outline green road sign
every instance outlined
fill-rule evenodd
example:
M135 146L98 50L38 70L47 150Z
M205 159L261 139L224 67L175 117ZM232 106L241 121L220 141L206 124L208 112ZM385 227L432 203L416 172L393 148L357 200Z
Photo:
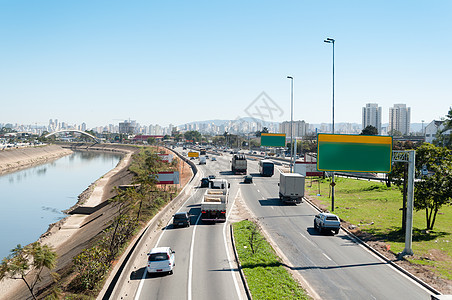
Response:
M261 146L276 147L285 147L286 136L285 134L267 133L262 133L261 136Z
M354 135L322 134L318 134L317 170L322 171L338 171L361 172L375 172L388 173L391 171L392 159L392 136L376 136Z

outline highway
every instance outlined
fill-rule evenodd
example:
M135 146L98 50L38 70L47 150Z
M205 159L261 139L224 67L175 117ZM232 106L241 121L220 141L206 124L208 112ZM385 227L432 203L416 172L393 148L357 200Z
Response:
M111 298L138 299L233 299L245 299L245 292L234 261L234 256L230 243L229 228L226 223L208 224L203 224L200 218L200 205L201 199L206 189L199 187L199 180L191 196L178 211L189 211L191 216L190 220L192 225L187 228L173 228L171 222L154 236L150 235L144 238L150 241L134 251L134 258L129 261L124 269L137 271L130 272L130 276L123 276L116 286ZM176 261L173 274L146 275L145 270L147 254L152 247L169 246L175 251ZM207 165L197 166L203 177L212 174L218 177L226 177L221 174L229 169L229 160L219 158L217 162L208 161ZM231 181L231 188L229 192L229 199L228 212L230 212L235 197L238 191L238 186L231 177L227 179Z
M342 230L338 235L319 234L313 227L313 218L319 212L306 202L296 205L282 205L278 198L279 171L275 170L275 176L268 178L259 176L257 162L248 162L248 172L254 176L252 185L241 185L241 195L248 207L258 219L265 230L290 262L290 266L301 274L318 296L322 299L430 299L430 293L358 244Z
M317 211L306 202L296 205L282 205L278 198L279 171L275 167L275 175L269 178L259 176L257 161L248 160L248 173L253 176L253 184L242 184L242 175L231 175L230 164L231 155L227 155L217 157L217 161L208 160L206 165L197 166L202 178L211 174L228 180L231 184L228 214L235 200L239 196L259 221L263 228L277 246L278 252L283 253L289 267L299 273L304 279L312 296L319 299L430 299L430 293L361 246L341 230L336 236L319 234L313 227L313 219ZM172 225L162 225L163 229L146 237L149 242L134 251L133 259L128 262L123 279L118 282L112 297L127 299L246 299L243 287L235 265L230 244L228 223L204 224L200 221L200 202L205 189L197 186L179 210L190 211L192 227L172 229ZM157 246L169 246L176 251L176 264L173 275L145 275L146 255L151 248Z

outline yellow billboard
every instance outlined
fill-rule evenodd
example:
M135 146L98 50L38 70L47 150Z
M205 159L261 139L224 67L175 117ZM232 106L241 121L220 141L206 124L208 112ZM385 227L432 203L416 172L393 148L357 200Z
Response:
M199 157L199 153L197 152L190 151L189 153L188 151L188 157Z

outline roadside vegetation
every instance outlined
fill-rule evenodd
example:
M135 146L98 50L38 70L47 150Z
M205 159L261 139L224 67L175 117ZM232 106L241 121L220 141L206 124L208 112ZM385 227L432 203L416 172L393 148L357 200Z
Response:
M402 193L396 185L389 187L384 183L353 179L349 179L338 177L336 181L335 192L335 213L344 221L351 223L360 231L368 235L367 240L386 242L390 246L390 250L396 254L404 250L405 232L402 228ZM422 209L414 212L413 221L413 242L412 247L415 255L404 257L410 262L426 266L441 277L452 281L452 206L443 204L437 213L434 229L427 230L426 217L426 211ZM316 199L327 209L331 210L330 179L313 180L309 179L306 182L306 194Z
M309 299L305 292L297 282L284 267L280 259L275 253L272 247L264 238L261 234L257 225L251 221L244 220L233 224L235 244L241 266L244 273L253 299Z
M129 170L135 174L132 187L122 190L117 189L117 196L110 200L117 209L117 215L95 245L84 250L77 256L73 260L76 277L70 282L67 288L70 293L94 296L99 292L102 287L115 259L120 256L133 236L164 206L171 201L177 192L175 188L168 188L157 185L155 174L160 171L173 171L177 169L178 159L169 164L161 160L154 148L148 147L141 149L139 153L134 156Z

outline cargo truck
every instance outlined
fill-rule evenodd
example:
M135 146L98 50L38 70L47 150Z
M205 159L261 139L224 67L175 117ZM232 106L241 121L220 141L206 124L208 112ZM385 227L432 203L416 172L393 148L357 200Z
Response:
M232 162L231 169L234 174L243 173L241 174L246 174L247 170L247 161L245 155L241 154L234 154L232 160Z
M301 203L304 196L305 181L305 177L297 173L280 173L279 193L279 197L282 202L287 203Z
M204 156L199 156L199 165L206 164L206 156L202 155Z
M224 179L215 179L211 180L209 189L205 192L201 204L201 218L203 222L226 222L226 215L228 199L229 189L229 183Z

